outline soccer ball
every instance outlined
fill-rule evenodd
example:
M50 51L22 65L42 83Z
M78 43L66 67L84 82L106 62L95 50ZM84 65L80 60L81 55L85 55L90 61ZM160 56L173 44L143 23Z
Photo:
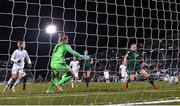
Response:
M174 85L178 84L179 80L178 77L174 76L172 76L171 78L170 76L169 82Z

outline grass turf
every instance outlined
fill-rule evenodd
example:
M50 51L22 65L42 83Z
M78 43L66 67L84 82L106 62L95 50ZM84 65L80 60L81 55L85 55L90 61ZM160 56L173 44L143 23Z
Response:
M82 83L78 84L78 87L73 89L69 86L70 87L64 87L64 92L59 93L56 87L55 86L54 93L52 94L45 94L46 89L47 90L49 83L33 84L29 83L28 85L27 83L27 90L23 91L20 89L22 89L22 85L18 85L17 88L16 93L11 92L11 90L9 90L5 93L1 93L0 98L0 105L72 105L74 104L79 105L88 104L86 105L101 104L113 104L124 103L135 102L148 101L157 100L176 99L180 98L180 84L176 85L172 85L168 82L157 82L157 85L160 86L160 90L154 90L150 88L152 86L147 82L134 82L129 85L129 89L128 90L124 89L124 88L121 83L108 83L110 84L102 83L90 83L90 84L89 88L86 88L85 84ZM0 85L1 92L3 89L4 85ZM167 103L170 104L174 104L172 103ZM178 103L173 103L176 104Z

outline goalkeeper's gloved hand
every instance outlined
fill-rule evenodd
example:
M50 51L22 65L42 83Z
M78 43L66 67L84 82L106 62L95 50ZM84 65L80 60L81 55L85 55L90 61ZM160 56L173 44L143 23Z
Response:
M83 59L89 59L91 57L86 55L84 55L79 56Z

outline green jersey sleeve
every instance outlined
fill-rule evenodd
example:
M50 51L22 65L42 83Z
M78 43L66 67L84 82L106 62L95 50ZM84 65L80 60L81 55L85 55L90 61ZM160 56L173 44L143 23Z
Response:
M67 51L74 56L78 57L82 57L80 56L82 55L72 49L70 46L71 45L65 44L64 47L66 51Z

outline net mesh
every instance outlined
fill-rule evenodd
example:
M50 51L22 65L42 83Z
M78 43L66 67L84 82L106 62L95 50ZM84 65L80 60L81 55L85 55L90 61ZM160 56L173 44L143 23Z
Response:
M17 41L21 40L25 40L27 44L26 50L27 50L33 63L33 67L30 69L24 68L28 73L29 83L27 86L28 93L21 90L20 85L18 87L17 96L13 98L13 93L9 93L9 95L4 94L0 96L7 95L0 102L4 100L13 100L12 103L3 103L6 104L99 104L124 103L142 101L162 100L180 97L178 87L179 85L174 86L167 82L161 81L167 73L170 75L179 75L180 65L180 37L179 32L180 26L179 22L180 18L180 0L8 0L2 0L0 3L0 42L1 46L0 50L1 68L0 80L3 82L7 82L11 75L12 62L10 62L10 57L12 53L16 48ZM74 49L82 54L85 49L88 50L94 61L92 65L92 86L90 83L90 88L86 88L84 84L80 82L78 88L73 89L69 86L64 88L66 90L61 94L59 96L57 91L51 95L44 94L48 86L51 79L50 59L54 46L57 42L57 33L49 35L45 32L45 28L51 24L57 25L57 32L66 33L69 37L69 43ZM147 63L152 66L148 69L157 79L157 84L163 89L160 91L148 90L149 85L146 81L138 81L131 84L129 89L125 90L120 82L121 78L119 67L120 64L129 47L133 43L137 43L140 51L143 53L143 57ZM104 77L103 74L104 70L109 70L111 84L99 83L104 81ZM81 66L79 74L80 78L82 77L83 71ZM67 58L67 63L69 63L72 59ZM21 97L21 93L26 98L25 100ZM66 57L72 57L69 53ZM34 100L34 98L38 98L38 100Z

